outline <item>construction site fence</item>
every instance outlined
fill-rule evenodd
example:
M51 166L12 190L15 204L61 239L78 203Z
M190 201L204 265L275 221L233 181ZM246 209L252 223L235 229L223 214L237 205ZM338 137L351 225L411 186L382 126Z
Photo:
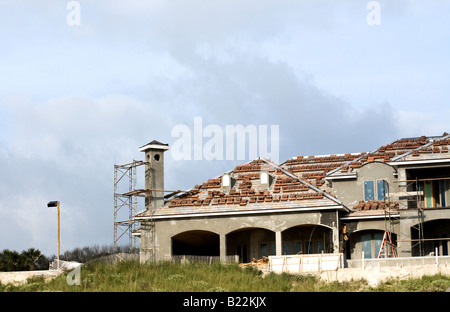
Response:
M190 255L174 255L176 256L172 256L172 261L178 263L200 262L204 263L208 263L223 262L220 256L212 256ZM239 262L239 256L235 255L227 255L229 256L225 256L225 262L230 263L235 262Z
M355 259L349 259L345 261L345 267L350 268L363 268L392 267L402 267L411 266L432 265L430 264L439 265L450 265L450 256L442 256L430 255L432 256L412 257L403 257L381 258Z
M273 272L280 273L284 272L287 273L307 273L327 271L335 271L338 269L343 267L343 262L344 258L342 253L330 254L332 253L323 253L321 254L288 255L278 256L269 256L268 270Z

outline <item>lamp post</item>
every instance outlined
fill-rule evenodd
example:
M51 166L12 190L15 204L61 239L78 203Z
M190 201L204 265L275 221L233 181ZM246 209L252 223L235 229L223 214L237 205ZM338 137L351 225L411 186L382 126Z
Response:
M49 207L57 207L57 268L59 271L60 265L59 261L60 257L60 202L58 201L51 201L46 205Z

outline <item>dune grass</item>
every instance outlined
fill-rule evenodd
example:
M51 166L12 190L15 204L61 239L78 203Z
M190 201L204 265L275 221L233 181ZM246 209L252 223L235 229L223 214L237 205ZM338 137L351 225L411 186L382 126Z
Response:
M344 291L348 292L367 291L445 291L450 288L450 278L442 275L428 276L421 279L414 279L406 281L393 280L383 284L376 288L370 288L364 280L341 283L336 282L328 283L323 282L313 275L295 275L270 273L263 276L263 272L251 267L243 268L236 264L208 264L200 263L176 264L165 262L149 264L141 264L136 261L123 261L116 264L110 264L98 263L85 265L81 268L80 285L68 285L66 273L48 282L44 282L43 278L34 278L29 280L27 284L19 286L5 285L0 285L0 291L16 291L27 292L51 291L74 292L329 292Z

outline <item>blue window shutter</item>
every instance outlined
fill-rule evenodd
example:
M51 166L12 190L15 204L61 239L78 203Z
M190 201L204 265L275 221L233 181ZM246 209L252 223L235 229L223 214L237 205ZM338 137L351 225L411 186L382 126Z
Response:
M379 252L382 244L383 238L383 233L379 232L375 232L377 233L373 233L375 253L375 257L378 257ZM385 258L384 253L383 251L381 258ZM385 245L385 251L386 249L386 243Z
M383 180L378 180L377 183L377 196L378 200L382 201L388 198L386 196L387 189L384 190L383 185Z
M268 255L268 245L266 244L262 244L260 245L261 253L261 257L263 256L267 257Z
M365 259L370 258L372 258L371 238L372 237L371 233L364 233L361 237L361 247L363 252L364 250L364 257Z
M372 200L374 200L374 181L365 181L364 184L364 193L365 201Z

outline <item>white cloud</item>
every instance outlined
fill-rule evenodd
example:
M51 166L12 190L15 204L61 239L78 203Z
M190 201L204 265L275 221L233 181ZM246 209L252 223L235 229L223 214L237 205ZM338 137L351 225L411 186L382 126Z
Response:
M421 9L422 5L403 2L394 4L381 1L382 26L377 28L366 25L366 3L341 5L330 1L252 1L111 1L81 1L81 26L66 25L66 2L50 1L30 4L26 1L0 2L0 34L5 43L0 53L0 66L5 74L0 77L0 162L0 215L4 217L0 246L18 239L19 228L23 239L37 244L53 234L46 230L34 235L48 219L31 207L44 206L50 200L60 199L64 203L66 248L112 240L112 204L113 165L141 158L138 147L154 139L171 144L174 139L170 137L171 129L178 124L192 125L194 116L201 116L205 125L214 124L225 129L225 125L280 125L280 161L293 156L368 151L402 136L437 134L447 131L448 109L442 109L448 98L445 83L449 67L446 55L449 29L442 15L447 10ZM187 188L233 168L238 162L175 161L166 155L166 187L172 189ZM420 105L426 100L427 112L419 112ZM8 209L14 202L16 210Z

